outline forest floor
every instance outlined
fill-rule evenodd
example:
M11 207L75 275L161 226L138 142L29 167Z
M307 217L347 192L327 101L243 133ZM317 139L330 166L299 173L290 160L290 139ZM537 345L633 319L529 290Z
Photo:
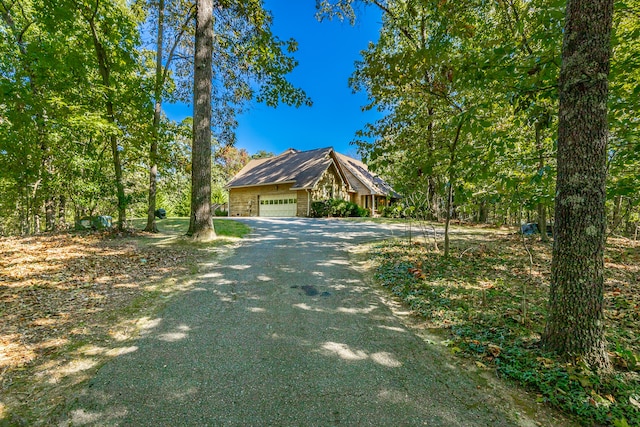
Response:
M610 237L605 258L606 276L605 303L609 351L617 372L609 379L600 378L583 364L561 362L538 347L546 313L552 244L539 242L539 237L525 238L506 230L459 226L451 236L452 254L448 260L443 259L440 234L435 248L431 225L421 229L413 225L411 241L403 239L374 244L369 250L377 266L375 279L411 307L422 327L441 337L452 353L469 359L479 369L512 379L536 393L541 404L547 403L573 414L586 425L640 425L640 268L640 242ZM161 233L66 233L26 237L0 237L0 425L21 425L35 419L44 419L63 402L67 393L92 376L104 362L129 351L127 344L175 294L189 289L203 259L217 260L232 252L233 238L222 239L213 245L195 244L179 236L186 231L187 219L160 221ZM249 230L246 225L222 219L215 223L218 235L238 237Z
M199 269L199 261L219 259L229 253L236 239L251 230L246 225L226 220L216 220L215 227L220 239L210 244L194 244L181 236L187 231L188 218L159 220L160 233L154 234L132 230L126 233L108 232L74 232L22 237L0 237L0 369L0 425L22 425L36 419L47 419L50 411L58 406L70 389L87 379L107 360L127 351L123 346L172 295L190 288L192 279ZM142 228L142 221L132 225Z
M416 226L413 240L395 240L374 245L369 251L376 265L376 280L412 309L422 327L441 336L451 352L470 359L478 368L496 372L499 376L512 379L537 393L539 403L547 403L575 416L585 425L640 425L640 256L640 242L622 238L608 238L605 257L605 312L609 355L615 367L615 373L609 378L601 378L579 361L567 364L540 348L540 336L544 327L549 288L552 243L541 243L538 236L525 237L510 230L489 230L477 227L459 228L451 235L451 257L443 258L441 238L437 243L432 237L429 224L422 232Z

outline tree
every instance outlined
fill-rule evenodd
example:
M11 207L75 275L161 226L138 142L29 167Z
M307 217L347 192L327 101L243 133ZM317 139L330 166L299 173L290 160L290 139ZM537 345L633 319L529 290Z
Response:
M95 0L89 4L74 1L72 3L81 14L88 27L105 96L106 121L115 129L118 125L118 87L122 87L127 80L126 75L136 64L134 58L137 53L134 49L138 36L137 23L134 19L132 11L123 4L105 4L105 0ZM126 196L122 162L122 153L123 147L118 140L118 132L112 131L109 137L115 176L115 183L117 199L118 227L122 230L126 224L126 212L128 201ZM121 37L125 38L125 43L112 43L111 37Z
M205 142L205 132L203 128L207 119L203 104L205 98L204 91L207 87L211 93L207 99L214 108L208 114L208 125L215 130L215 142L219 144L229 144L235 141L236 114L242 110L245 103L253 98L271 107L277 107L281 102L292 106L311 105L311 101L302 90L293 86L285 77L298 63L288 55L296 51L297 45L294 40L282 41L271 33L272 16L264 7L261 0L242 1L233 0L211 6L208 1L204 3L197 2L197 7L206 7L213 15L207 22L202 15L200 23L196 22L196 36L194 78L194 138L192 170L192 204L191 223L188 235L198 238L210 238L213 232L211 217L211 138ZM213 67L207 77L203 75L205 49L216 61L209 60L208 65ZM203 44L204 24L211 25L211 42L206 48ZM203 80L208 77L208 84ZM198 34L198 28L203 34Z
M213 0L196 0L196 23L194 69L194 112L192 158L192 184L190 226L187 235L199 240L209 240L215 237L215 231L213 225L211 211L211 125L212 109L211 105L212 89L213 12Z
M158 147L161 136L160 134L162 114L162 105L170 69L178 47L182 41L189 23L193 18L193 7L189 8L184 19L180 18L176 24L176 18L179 14L175 9L176 5L167 12L165 5L165 0L158 0L156 11L156 58L154 75L154 108L153 123L151 129L151 142L149 150L149 183L146 231L157 232L157 227L155 221L155 216L157 192L158 160ZM173 41L167 50L166 61L163 61L165 48L164 42L166 29L164 23L168 21L171 27ZM164 18L167 13L170 19Z
M605 340L603 304L604 282L604 253L606 222L605 202L606 198L607 152L608 127L607 122L607 107L609 64L611 52L611 33L613 18L613 0L568 0L566 8L566 18L559 86L559 117L556 198L555 207L556 225L553 252L549 313L543 339L545 347L568 357L578 357L602 372L610 369Z
M225 145L218 150L216 154L216 164L221 168L222 178L226 183L234 177L251 159L246 149L239 149L232 145Z

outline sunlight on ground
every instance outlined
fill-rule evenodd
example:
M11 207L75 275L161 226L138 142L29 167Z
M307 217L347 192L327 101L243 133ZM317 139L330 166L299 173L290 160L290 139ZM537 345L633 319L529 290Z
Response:
M337 312L351 314L368 314L377 309L379 307L376 305L370 305L370 306L366 308L346 307L338 307L336 310Z
M367 360L368 359L380 365L394 368L401 367L402 363L397 360L391 353L385 352L377 352L369 355L365 351L353 349L346 344L333 342L325 342L321 347L325 355L334 355L344 360L351 361Z

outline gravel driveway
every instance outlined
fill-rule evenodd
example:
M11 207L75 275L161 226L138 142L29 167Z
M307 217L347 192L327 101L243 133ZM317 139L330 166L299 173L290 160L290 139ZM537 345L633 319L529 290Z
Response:
M254 230L230 258L201 276L195 289L173 300L130 351L106 364L69 408L62 425L183 426L479 426L534 425L530 420L519 418L490 395L490 390L478 385L457 367L450 365L439 346L427 343L406 327L365 283L346 249L354 245L404 233L403 227L332 220L290 219L245 219Z

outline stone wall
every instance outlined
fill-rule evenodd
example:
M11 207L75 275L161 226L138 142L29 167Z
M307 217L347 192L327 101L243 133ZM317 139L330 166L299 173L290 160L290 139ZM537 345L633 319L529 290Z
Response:
M312 191L312 201L320 201L330 199L340 199L349 200L349 195L346 190L346 186L343 182L337 170L334 165L331 165L325 172Z

